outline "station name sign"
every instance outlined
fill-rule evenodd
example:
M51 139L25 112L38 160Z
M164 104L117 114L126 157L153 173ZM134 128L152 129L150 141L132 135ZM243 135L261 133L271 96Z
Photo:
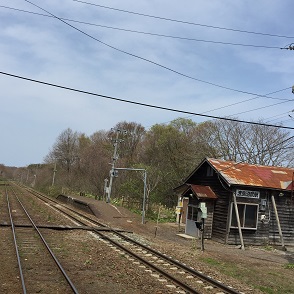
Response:
M260 192L258 191L242 190L237 189L236 192L236 196L239 197L254 198L259 199L260 195Z

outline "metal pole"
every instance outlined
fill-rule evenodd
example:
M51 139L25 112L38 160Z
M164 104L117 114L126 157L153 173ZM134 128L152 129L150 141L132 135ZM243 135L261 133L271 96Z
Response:
M147 177L147 172L148 171L144 170L144 191L143 198L142 213L142 224L145 224L145 217L146 201L146 189L147 183L146 185Z
M106 202L108 203L110 202L111 194L112 187L114 174L115 170L115 163L117 159L118 140L119 135L120 131L121 130L117 130L116 137L115 141L114 146L115 147L113 156L112 161L112 165L110 173L110 179L108 188L107 193L107 197Z
M107 187L108 180L107 177L104 181L104 190L103 199L102 200L106 199Z
M144 192L143 196L142 211L142 224L146 223L145 222L145 212L146 208L147 184L147 171L146 169L136 168L114 168L114 170L121 170L138 171L143 171L144 173Z
M55 180L56 170L57 172L56 167L56 163L55 161L53 173L52 184L52 188L54 186Z
M28 183L29 175L29 169L27 169L27 172L26 183Z
M34 189L36 182L36 174L34 174L34 178L32 186Z

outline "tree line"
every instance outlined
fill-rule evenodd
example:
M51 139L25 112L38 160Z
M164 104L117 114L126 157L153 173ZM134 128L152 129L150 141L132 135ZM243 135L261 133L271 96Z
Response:
M175 205L177 200L173 192L173 188L180 184L199 163L206 157L245 162L253 164L281 166L294 166L293 137L290 132L282 129L253 124L245 124L232 121L218 120L195 123L191 119L179 118L167 124L156 124L147 130L140 124L135 122L120 122L111 130L100 130L89 136L69 128L63 131L58 137L41 165L32 165L27 168L27 177L31 185L36 185L45 190L49 188L59 192L80 191L94 195L100 199L105 193L105 183L109 177L114 148L113 144L117 134L115 130L125 130L119 134L118 155L116 159L116 167L123 168L134 168L147 169L147 197L151 203L159 203L170 206ZM143 195L143 174L139 171L119 170L114 180L112 190L112 198L126 198L139 202Z

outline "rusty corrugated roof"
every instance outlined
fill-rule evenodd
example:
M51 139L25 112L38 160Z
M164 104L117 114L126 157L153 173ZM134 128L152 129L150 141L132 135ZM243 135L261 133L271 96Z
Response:
M227 181L229 185L240 185L261 187L277 189L292 190L292 182L294 170L293 168L277 167L269 166L255 165L244 163L237 163L233 161L227 161L208 158L207 160L215 170L219 172L222 177Z
M191 184L191 189L198 198L202 198L217 199L217 197L210 187L208 186L197 185Z

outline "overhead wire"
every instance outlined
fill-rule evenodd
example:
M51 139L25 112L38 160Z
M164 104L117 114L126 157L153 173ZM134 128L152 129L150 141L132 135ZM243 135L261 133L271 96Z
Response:
M294 37L290 36L280 35L267 33L257 32L245 30L222 27L204 24L175 19L164 17L146 14L127 10L121 9L116 8L98 4L77 0L72 0L75 2L79 2L85 4L99 7L107 9L121 12L151 18L158 19L166 21L175 22L190 25L198 26L215 29L220 30L232 31L234 32L259 35L274 37L283 38L293 39Z
M256 99L260 98L260 96L259 96L248 99L228 105L217 108L204 112L202 113L208 113L217 110L222 109L227 107L236 105L250 101ZM0 5L0 7L19 11L29 13L34 14L45 17L50 17L54 18L54 16L34 12L5 6ZM110 27L99 25L86 22L79 21L66 18L60 18L63 20L71 21L80 23L85 24L99 26L110 28L112 28L114 27ZM270 97L267 96L266 98L272 99L289 101L293 101L293 98L292 100L280 98ZM265 95L269 95L285 90L290 88L285 88L287 89L284 89L273 92L267 94ZM250 112L259 109L252 109L254 110L249 110L245 112L239 114ZM277 104L272 104L274 105L264 107L264 108L269 107L276 105ZM158 34L152 34L154 35L161 36ZM231 116L237 115L240 113L236 114L234 114ZM184 38L178 37L182 39L187 39L185 38ZM195 39L188 39L191 40L197 40ZM119 29L120 28L113 28L115 29ZM130 31L132 30L128 30L126 31ZM213 42L214 44L214 41L210 41ZM136 32L138 31L133 31Z
M260 96L255 96L257 97L254 97L244 100L230 104L216 108L203 112L204 113L208 113L213 111L218 110L229 107L244 103L250 101L255 100L260 98ZM291 89L293 87L288 87L276 91L265 94L265 97L266 95L267 99L282 100L286 102L294 101L294 99L291 99L275 98L267 96L270 95L287 90ZM234 115L236 115L235 113Z
M257 97L252 98L238 102L225 106L220 107L209 111L203 112L205 113L216 110L224 108L235 105L248 101L259 98L261 96L257 96ZM35 14L48 17L52 17L56 18L55 16L51 15L42 14L34 12L28 11L23 10L10 7L4 6L0 6L1 7L2 7L19 11L24 12ZM286 100L288 99L283 99L271 97L267 97L265 98L276 99L282 100ZM277 90L276 92L269 93L272 94L278 92ZM278 90L280 91L284 90L282 89L283 90ZM68 20L70 19L65 19ZM73 21L75 20L70 20ZM79 22L78 20L77 22ZM288 89L287 87L286 89ZM269 95L268 93L267 95ZM251 111L253 111L252 109ZM248 110L247 112L249 112Z
M238 115L250 112L259 110L267 108L278 105L283 104L289 102L293 102L294 100L294 99L292 100L290 100L277 103L273 104L260 107L245 111L240 112L232 115L230 116Z
M188 114L203 117L213 119L217 119L236 122L255 125L265 126L284 129L294 130L294 127L286 126L275 125L258 122L254 122L236 119L225 117L215 116L187 111L172 108L139 102L126 99L119 98L100 94L69 87L64 86L38 80L5 72L1 71L0 70L0 74L23 80L32 82L53 87L71 91L84 94L95 96L116 101L147 107L152 108L169 111L180 113Z
M48 11L33 3L27 0L23 0L29 3L34 6L37 7L42 10L49 14L53 17L61 21L67 25L82 33L91 38L107 46L119 51L138 58L147 61L176 73L189 78L202 82L212 85L229 90L235 91L247 94L254 95L258 97L262 97L266 98L277 99L282 100L279 98L270 97L266 95L260 95L253 93L248 92L234 89L226 87L212 83L198 79L189 76L176 71L157 63L152 61L133 54L117 48L103 42L79 29L74 26L73 26L62 19L56 16Z
M293 119L289 118L288 119L282 120L278 123L282 123L280 124L290 122L292 121L293 123Z
M265 120L266 123L274 123L276 120L276 123L283 124L286 122L291 121L288 116L281 116L275 119L269 120Z
M136 58L157 66L164 69L169 71L186 78L200 82L206 84L226 90L245 94L250 95L252 95L260 97L268 97L269 99L269 96L264 95L260 95L256 93L253 93L248 91L240 90L221 85L211 82L196 78L173 69L151 60L132 53L126 51L113 46L106 43L89 34L78 28L72 25L60 18L56 16L50 12L28 0L23 0L26 2L38 8L43 11L44 11L65 24L81 33L90 38L112 49L125 54Z
M228 42L209 40L200 39L185 37L169 35L156 33L147 32L122 28L117 27L109 26L93 23L82 21L66 18L63 17L59 19L61 19L65 21L73 22L77 23L82 24L93 26L109 29L140 34L154 36L167 38L176 39L187 41L201 42L206 43L210 43L224 45L238 46L249 47L257 48L270 49L285 49L284 47L272 46L249 44L238 43ZM0 5L1 8L11 9L12 10L27 13L44 17L47 17L54 18L53 16L25 10L6 6Z
M253 100L260 98L261 97L257 97L259 96L255 97L244 100L230 104L216 108L212 109L202 112L202 114L210 113L211 112L222 109L233 106L247 102ZM276 93L291 89L293 87L288 87L272 92L268 93L265 95L270 95ZM277 98L277 99L282 100L287 100L284 102L293 101L294 101L294 100L286 99L281 99ZM246 111L247 112L255 111L257 109L254 109ZM237 115L238 114L233 114L229 116L232 117L233 117ZM171 122L172 121L167 121L165 122L161 123L164 124ZM190 115L185 118L193 117L193 115ZM274 106L272 105L268 106L266 106L263 108ZM286 113L288 113L287 111Z
M285 112L271 116L265 119L269 121L272 120L276 120L277 117L284 116L284 115L289 113L289 111Z
M229 90L235 91L252 95L254 95L258 97L263 97L282 100L278 98L270 97L266 95L260 95L248 92L238 90L226 87L212 83L194 78L176 71L166 67L162 65L136 55L130 53L112 46L103 42L79 29L72 25L67 23L67 22L51 13L37 5L27 0L24 0L27 2L34 6L35 6L49 14L53 17L61 21L67 25L75 29L89 37L103 44L121 52L125 53L130 55L144 60L152 63L159 66L179 74L196 80L199 81L222 88ZM261 107L264 108L269 107L271 106L267 106L265 107ZM287 99L283 99L284 100L286 100ZM290 100L288 100L288 101L292 101ZM245 111L248 112L250 111Z
M157 18L165 20L174 21L189 24L197 25L214 28L217 29L221 29L235 31L245 33L258 34L262 35L280 37L289 38L293 38L293 37L277 35L260 33L255 32L245 31L238 30L225 28L210 26L199 24L192 23L186 22L170 19L143 14L139 13L136 13L124 10L118 9L113 8L101 5L89 3L84 1L74 0L72 1L84 3L88 4L105 8L110 9L116 10L129 13L150 17ZM283 102L282 102L274 104L269 106L258 108L259 109L260 109L272 106L283 103L287 102L287 101ZM289 140L294 137L293 135L292 137L288 138L285 140L283 141L285 142ZM271 147L271 151L273 148L274 147ZM288 103L290 101L292 100L288 100ZM237 163L236 164L236 165L240 163L241 162ZM241 112L244 113L246 112Z

